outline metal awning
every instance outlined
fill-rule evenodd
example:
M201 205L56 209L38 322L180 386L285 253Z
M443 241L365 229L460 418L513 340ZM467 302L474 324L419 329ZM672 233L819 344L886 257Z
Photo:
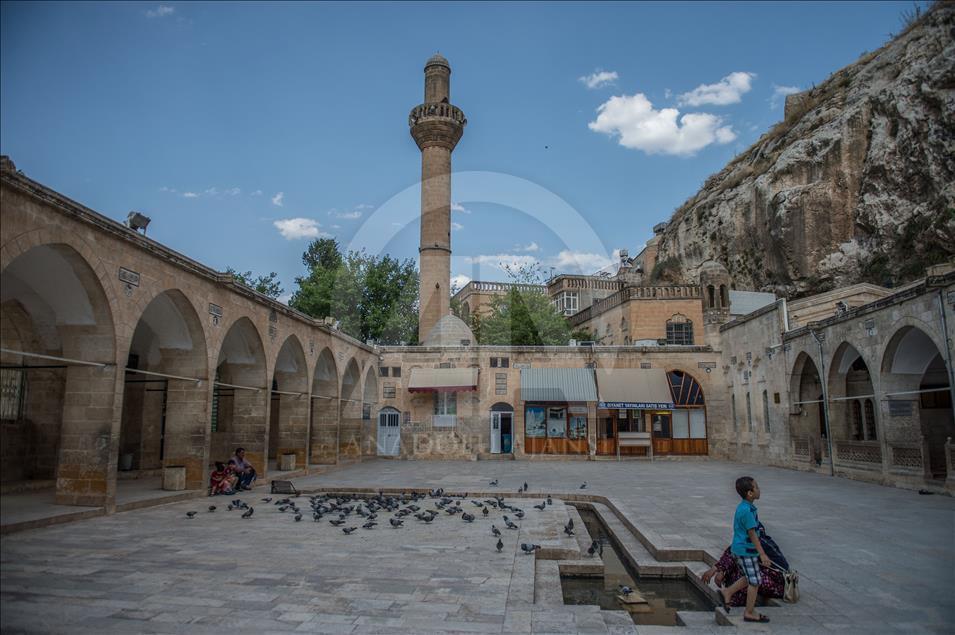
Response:
M597 395L594 380L593 370L585 368L533 368L529 369L521 369L521 399L526 402L593 402L597 400Z
M409 392L450 392L477 391L478 375L479 368L444 368L430 369L418 368L411 370L411 375L408 387Z
M617 409L672 409L674 405L666 372L662 369L597 369L595 372L599 395L598 408Z

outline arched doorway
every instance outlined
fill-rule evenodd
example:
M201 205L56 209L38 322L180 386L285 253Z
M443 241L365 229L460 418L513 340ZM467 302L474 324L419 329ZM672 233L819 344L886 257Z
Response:
M115 452L115 444L102 441L113 438L116 407L117 380L114 324L108 298L93 267L73 248L64 244L49 244L34 247L13 259L0 274L0 306L2 310L2 348L14 353L2 353L2 441L4 458L0 465L0 480L10 488L16 483L55 486L55 499L58 504L102 505L115 494L115 482L110 475L111 453ZM43 355L54 359L30 356Z
M339 455L355 460L360 458L361 451L360 440L362 418L362 388L360 372L356 361L353 357L346 365L342 380L340 407Z
M400 452L400 413L397 409L390 407L386 407L381 410L378 415L376 440L377 454L380 456L399 456Z
M503 402L498 402L491 407L490 418L490 441L489 445L491 454L511 454L513 451L513 442L514 430L513 421L514 417L513 408L510 404Z
M332 464L337 463L339 411L339 381L338 372L334 357L330 349L324 347L318 358L313 379L310 437L310 463L315 464Z
M227 461L237 447L246 448L246 458L257 470L260 478L264 477L268 467L266 453L268 408L270 392L267 381L265 353L261 337L253 323L247 317L241 317L231 326L223 340L217 359L211 421L211 461Z
M919 469L928 479L944 479L947 475L945 452L945 442L948 437L955 437L949 370L934 339L921 329L914 326L903 326L891 337L884 353L881 370L882 412L886 442L890 449L892 468Z
M205 338L198 316L188 299L178 290L170 290L159 294L149 303L138 321L130 343L126 366L119 453L119 470L146 472L168 466L184 466L186 470L186 489L199 489L204 486L207 461L205 454L205 432L207 417L208 384L204 381L208 376Z
M795 458L821 465L826 435L825 412L823 405L823 388L816 363L806 352L800 352L795 361L790 379L790 398L791 402L790 419L790 428L793 441Z
M268 452L270 466L274 464L277 469L285 470L306 466L306 452L308 428L308 387L307 366L303 348L297 337L290 335L283 344L277 356L271 385ZM285 458L289 455L294 455L296 459Z
M868 365L855 347L845 341L837 349L830 366L829 381L829 401L830 429L834 440L841 439L855 441L878 442L878 428L874 419L873 403L875 398L873 384Z

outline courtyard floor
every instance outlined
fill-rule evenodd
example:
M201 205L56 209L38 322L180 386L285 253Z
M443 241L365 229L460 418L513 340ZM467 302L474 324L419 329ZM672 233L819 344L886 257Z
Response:
M488 526L494 519L463 523L459 516L424 525L410 517L400 530L384 526L346 536L326 522L313 523L307 515L300 524L261 501L263 488L243 497L257 509L247 522L224 510L228 497L184 501L8 535L2 539L0 626L5 632L549 632L730 633L735 632L820 633L951 632L955 626L955 500L813 474L720 461L592 462L522 461L405 461L371 460L294 481L301 490L322 487L365 488L441 487L454 491L514 493L526 480L531 498L520 504L528 513L519 531L504 531L505 549L497 554ZM520 554L520 541L557 541L568 512L558 503L540 514L531 508L538 493L603 495L657 550L702 549L717 556L731 539L730 520L737 501L732 482L742 473L756 476L761 488L760 517L800 574L801 602L766 609L770 625L717 626L714 620L683 629L637 626L575 607L537 603L549 591L535 588L534 558ZM185 519L188 510L199 510L196 519ZM220 507L214 514L204 511L210 503Z

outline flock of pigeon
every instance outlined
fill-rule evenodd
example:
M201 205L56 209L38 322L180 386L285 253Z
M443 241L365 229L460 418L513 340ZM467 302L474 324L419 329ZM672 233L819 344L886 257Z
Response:
M327 493L309 496L307 508L299 505L300 495L277 499L266 497L260 501L277 507L277 512L290 514L295 522L301 522L308 511L314 522L327 521L332 525L341 529L344 534L350 535L360 527L365 530L372 530L379 525L379 514L391 513L388 523L394 529L401 527L409 515L428 526L443 513L450 517L459 516L463 522L472 523L480 517L488 519L491 509L501 512L509 512L519 521L526 517L523 509L506 503L502 496L470 501L475 508L473 515L463 508L461 503L468 498L467 492L459 496L446 495L443 488L432 489L428 494L414 492L395 495L385 495L380 492L376 496L360 497L351 494L335 495ZM234 499L227 506L227 511L242 510L241 519L251 519L255 509L240 499ZM504 546L501 530L492 522L490 529L492 536L498 539L494 547L500 553ZM505 513L501 517L506 530L518 530L520 526ZM589 556L604 553L600 542L594 539L587 551ZM526 554L532 554L541 549L541 545L522 543L519 548ZM554 501L549 494L541 503L532 506L542 512ZM574 522L571 517L563 529L565 535L574 536ZM529 490L526 482L517 489L519 493ZM186 512L188 520L196 517L197 511ZM208 513L217 511L217 505L208 505ZM499 481L495 479L488 484L496 487ZM424 509L431 502L435 509ZM584 482L579 489L587 488Z

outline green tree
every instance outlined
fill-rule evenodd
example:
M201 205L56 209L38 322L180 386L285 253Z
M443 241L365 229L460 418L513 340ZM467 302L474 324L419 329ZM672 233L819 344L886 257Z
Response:
M236 282L240 283L274 299L280 296L284 291L279 280L277 272L271 272L266 276L261 275L254 277L252 271L240 272L230 267L226 269L226 273L231 275Z
M363 341L370 339L390 344L417 343L417 313L418 275L412 259L402 261L388 256L372 256L360 250L342 254L336 241L329 239L319 239L312 242L302 256L307 272L294 280L298 286L289 303L291 307L317 318L329 316L339 321L339 329Z
M491 313L480 318L475 335L481 344L512 345L566 345L571 337L571 329L564 317L558 312L546 294L543 271L538 263L515 268L504 267L506 272L515 284L505 295L496 297L491 301Z

